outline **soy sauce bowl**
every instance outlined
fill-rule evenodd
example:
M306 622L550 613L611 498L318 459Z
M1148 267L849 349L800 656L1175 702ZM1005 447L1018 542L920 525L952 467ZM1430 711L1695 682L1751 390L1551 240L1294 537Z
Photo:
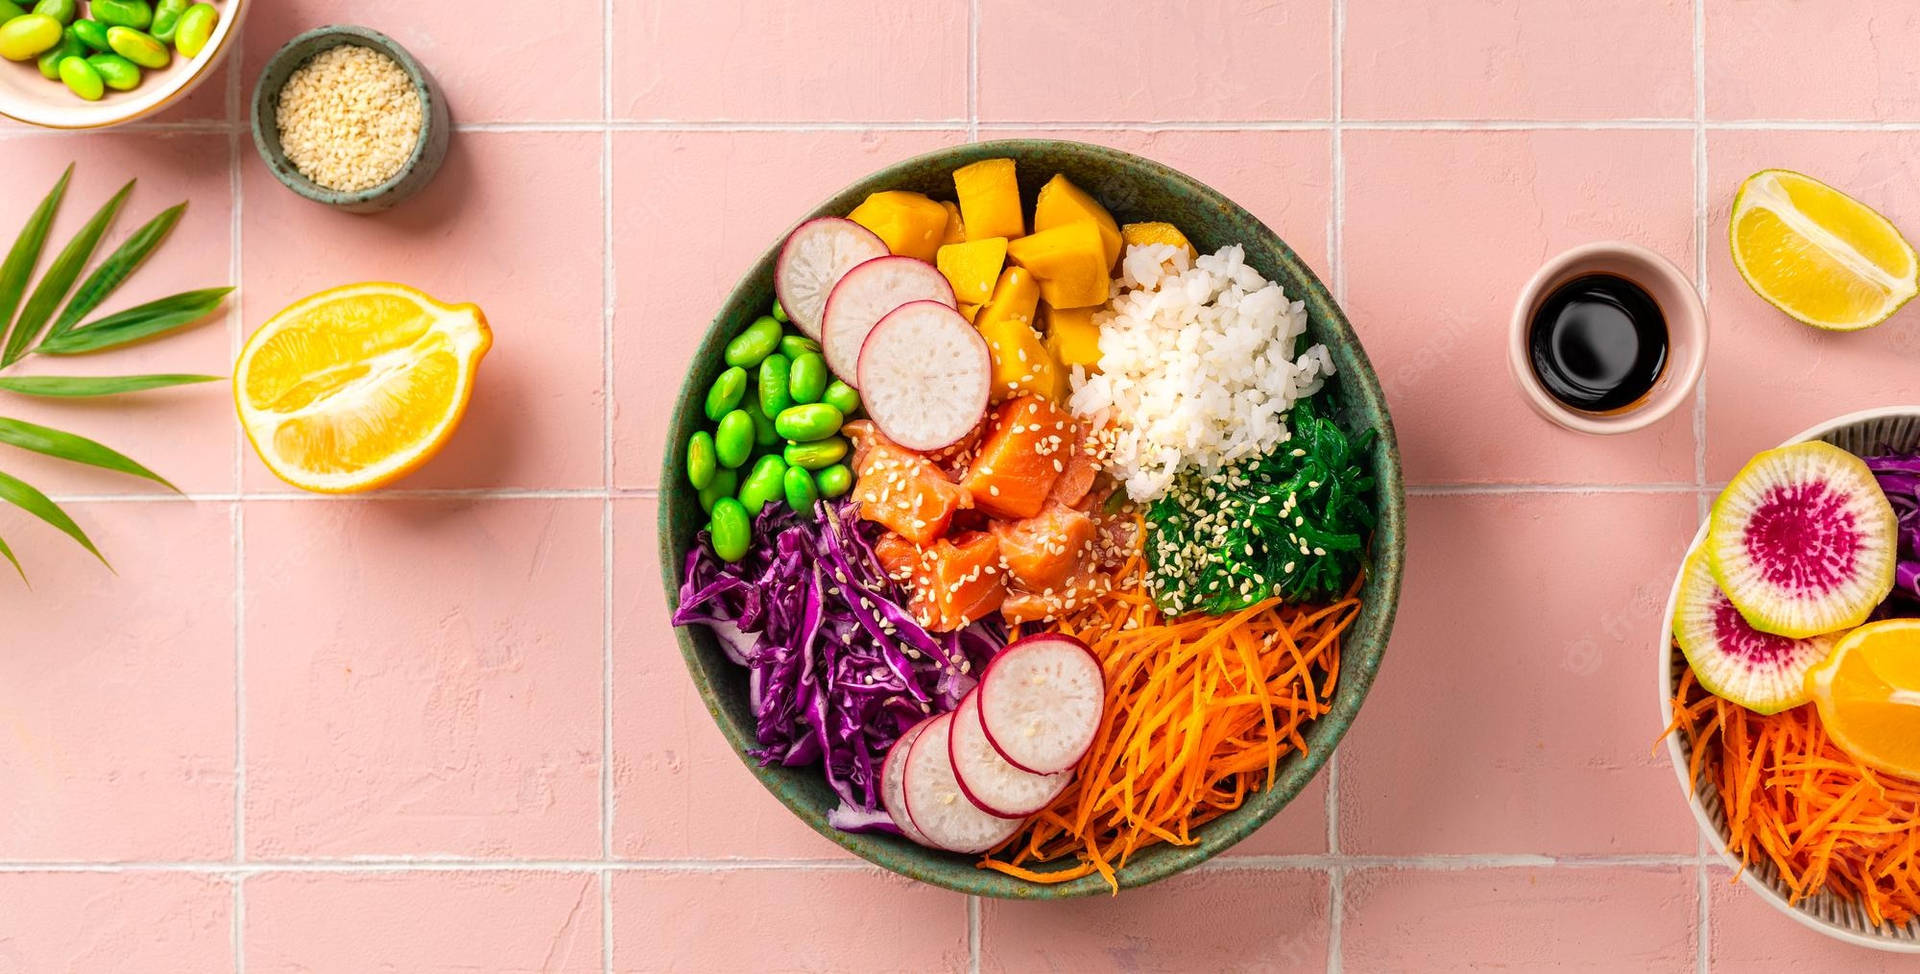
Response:
M1631 432L1653 424L1690 399L1704 369L1708 340L1707 318L1696 288L1681 270L1664 257L1642 246L1621 241L1603 241L1575 247L1547 261L1523 288L1515 304L1509 335L1508 360L1510 372L1523 397L1542 417L1576 432L1607 435ZM1597 273L1628 279L1647 292L1659 307L1667 329L1666 365L1650 390L1634 404L1606 413L1587 412L1567 406L1550 393L1532 367L1529 342L1533 318L1547 298L1562 285L1581 277Z

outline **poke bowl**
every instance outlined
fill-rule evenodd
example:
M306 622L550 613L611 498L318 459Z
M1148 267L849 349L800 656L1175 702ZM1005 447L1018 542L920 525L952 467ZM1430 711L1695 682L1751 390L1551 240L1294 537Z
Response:
M660 567L680 649L704 703L731 746L765 787L811 828L864 859L914 879L971 895L1037 899L1109 893L1168 877L1218 854L1273 818L1324 765L1357 714L1383 658L1397 602L1404 550L1404 499L1397 443L1382 391L1352 326L1311 269L1255 216L1189 175L1112 148L1037 138L970 144L917 156L857 181L801 218L749 269L717 312L689 366L666 436L659 519ZM1096 803L1096 766L1116 777L1145 760L1126 736L1152 721L1124 718L1120 694L1184 679L1214 713L1245 721L1229 729L1180 712L1222 763L1164 768L1152 800L1184 811L1159 823L1159 838L1066 826L1070 802ZM1207 434L1232 449L1198 467L1169 460L1143 432L1152 399L1122 379L1156 360L1212 367L1236 403L1264 403L1266 419ZM1162 313L1236 322L1235 342L1271 325L1269 344L1230 353L1119 356ZM804 634L805 653L780 651L795 673L839 673L858 643L875 643L869 671L826 693L824 676L784 676L767 662L775 628ZM1226 531L1216 510L1239 510L1265 534L1174 546L1175 528ZM1123 671L1110 647L1151 639L1159 661ZM1153 299L1199 288L1209 300L1168 311ZM858 684L899 679L901 690L875 702ZM886 727L844 727L854 706ZM1189 694L1183 685L1153 706L1179 708ZM1092 293L1080 276L1090 262L1100 268ZM1029 545L1036 522L1061 528Z
M1837 940L1884 951L1920 953L1920 920L1902 919L1885 908L1871 909L1851 878L1827 879L1846 870L1822 865L1818 883L1797 857L1812 832L1796 833L1785 864L1768 852L1766 842L1737 846L1728 796L1760 806L1762 793L1785 804L1808 785L1782 777L1782 769L1823 764L1858 784L1861 796L1878 793L1906 819L1887 826L1907 836L1920 836L1920 785L1849 766L1850 753L1834 728L1827 726L1815 737L1825 751L1813 760L1804 759L1791 741L1783 742L1775 765L1753 760L1754 783L1741 791L1722 791L1721 767L1731 760L1726 728L1737 719L1746 738L1748 726L1767 728L1771 722L1797 713L1818 727L1824 719L1820 700L1801 703L1802 697L1758 709L1758 717L1724 699L1735 692L1725 686L1707 691L1676 636L1695 558L1707 546L1712 517L1697 532L1670 594L1659 635L1658 680L1665 749L1702 834L1749 891L1799 923ZM1800 444L1825 443L1859 459L1920 454L1920 406L1896 406L1856 412L1821 423L1785 441L1773 452ZM1914 605L1897 593L1914 582L1903 574L1893 594L1874 608L1869 621L1850 629L1854 634L1883 623L1903 624L1915 614ZM1903 526L1899 557L1909 562L1913 554ZM1835 654L1823 643L1816 654L1827 655L1827 665ZM1885 470L1884 461L1868 460L1874 470ZM1793 869L1801 872L1797 889ZM1862 834L1881 826L1865 825Z

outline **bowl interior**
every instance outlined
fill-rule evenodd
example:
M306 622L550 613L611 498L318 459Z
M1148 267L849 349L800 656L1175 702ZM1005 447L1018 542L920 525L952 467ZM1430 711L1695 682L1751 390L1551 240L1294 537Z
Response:
M1327 758L1361 706L1384 651L1398 596L1403 549L1404 501L1396 439L1379 383L1347 320L1320 282L1283 241L1246 211L1196 180L1151 161L1104 147L1050 140L1007 140L944 149L900 163L852 185L802 218L845 214L869 193L883 189L918 190L936 198L953 199L951 170L981 159L1006 156L1018 161L1023 198L1030 201L1043 181L1060 172L1105 204L1119 221L1164 220L1178 225L1202 252L1240 242L1250 265L1284 286L1289 296L1307 302L1312 340L1326 344L1335 360L1349 426L1371 426L1380 432L1372 459L1379 484L1376 501L1378 521L1361 613L1342 652L1342 672L1332 711L1311 725L1306 755L1294 754L1281 764L1276 780L1239 809L1203 827L1194 847L1159 845L1137 855L1119 873L1120 884L1132 887L1166 877L1216 854L1260 826L1297 794ZM746 671L728 661L706 626L676 629L679 644L706 704L731 744L768 788L812 828L862 857L910 877L966 893L1009 898L1052 898L1109 891L1098 875L1056 885L1036 885L975 867L974 858L934 852L893 836L842 834L823 819L836 800L816 768L762 768L743 753L753 745L753 720L747 706ZM687 372L668 434L661 480L660 556L668 603L676 606L679 577L691 541L706 519L683 475L685 442L704 422L704 394L721 370L723 344L772 304L772 266L784 233L740 281L710 326Z
M1825 893L1789 904L1790 889L1770 860L1750 864L1741 875L1745 884L1769 904L1807 926L1838 939L1881 950L1920 953L1920 919L1901 927L1875 927L1862 907ZM1785 441L1782 445L1820 439L1859 455L1920 450L1920 405L1877 409L1846 415L1814 427ZM1732 869L1741 865L1726 849L1728 822L1717 791L1704 781L1697 784L1688 778L1689 755L1682 735L1676 733L1665 739L1666 748L1676 775L1689 800L1694 816L1709 842ZM1661 622L1659 641L1661 715L1664 726L1673 719L1672 696L1688 665L1684 656L1672 642L1670 626L1677 604L1680 580L1678 571ZM1703 523L1689 547L1689 554L1704 541L1707 526Z
M77 97L60 82L43 78L32 61L20 63L0 62L0 113L17 120L46 127L77 129L108 127L141 118L173 105L201 83L235 45L237 27L250 8L253 0L214 0L221 16L205 50L191 61L175 53L168 68L145 72L141 85L131 92L110 92L99 102L87 102Z

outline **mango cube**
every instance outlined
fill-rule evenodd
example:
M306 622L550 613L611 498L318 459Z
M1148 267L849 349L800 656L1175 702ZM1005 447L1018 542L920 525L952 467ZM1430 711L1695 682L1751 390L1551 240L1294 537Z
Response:
M942 245L961 243L966 241L963 218L957 204L951 201L941 200L940 205L947 211L948 219L941 241Z
M848 218L872 231L882 239L892 254L911 257L932 263L946 230L949 217L945 208L923 194L906 191L883 191L872 194L849 214Z
M1035 206L1033 226L1036 233L1074 222L1093 222L1099 230L1107 255L1107 264L1110 268L1118 259L1122 250L1121 232L1114 219L1100 203L1061 174L1057 174L1039 189Z
M1046 347L1065 372L1078 365L1090 373L1099 373L1100 354L1099 341L1100 327L1092 321L1096 308L1060 309L1044 306L1041 311Z
M1190 257L1197 257L1197 252L1181 231L1171 223L1161 222L1129 223L1120 229L1121 237L1125 245L1130 246L1150 244L1163 244L1186 250Z
M962 316L966 320L970 323L975 323L982 305L978 304L959 303L957 309Z
M1065 396L1065 376L1031 325L1014 318L996 318L989 321L983 318L980 330L989 347L992 365L992 398L995 402L1028 394L1038 395L1057 402Z
M1017 238L1025 234L1024 219L1014 160L1006 157L979 161L954 171L953 177L967 240L982 240L994 237Z
M992 297L995 285L1004 264L1008 241L1004 238L997 237L964 243L944 245L938 249L935 264L953 287L957 301L964 303L984 303Z
M1032 273L1038 280L1042 297L1053 307L1067 309L1102 305L1108 300L1110 284L1106 245L1096 224L1090 221L1080 221L1057 226L1008 242L1008 256L1011 261Z
M1020 267L1006 267L995 286L992 299L982 307L975 321L976 327L983 330L987 324L996 320L1013 320L1030 327L1034 324L1040 297L1040 287L1032 274Z

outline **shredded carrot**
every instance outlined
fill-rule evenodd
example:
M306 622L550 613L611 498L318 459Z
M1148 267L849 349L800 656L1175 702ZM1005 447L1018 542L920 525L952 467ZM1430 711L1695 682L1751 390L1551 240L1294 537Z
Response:
M1729 852L1741 859L1742 871L1763 860L1777 870L1793 903L1824 892L1862 906L1875 924L1904 925L1920 913L1920 783L1894 778L1861 765L1838 747L1824 731L1814 705L1806 705L1773 715L1761 715L1704 691L1689 669L1682 677L1672 702L1676 718L1666 732L1682 731L1689 749L1689 767L1694 788L1713 787L1726 814Z
M988 854L979 865L1034 882L1059 883L1098 873L1118 892L1116 871L1140 850L1159 843L1193 845L1198 827L1235 809L1273 780L1287 754L1305 751L1304 727L1329 711L1338 673L1341 635L1357 617L1359 580L1342 600L1327 606L1288 606L1273 598L1226 616L1162 617L1147 593L1145 563L1137 554L1116 575L1115 598L1102 599L1056 623L1054 629L1083 639L1101 659L1107 678L1107 701L1099 732L1072 785L1013 838ZM1070 859L1078 861L1063 868L1032 868Z

